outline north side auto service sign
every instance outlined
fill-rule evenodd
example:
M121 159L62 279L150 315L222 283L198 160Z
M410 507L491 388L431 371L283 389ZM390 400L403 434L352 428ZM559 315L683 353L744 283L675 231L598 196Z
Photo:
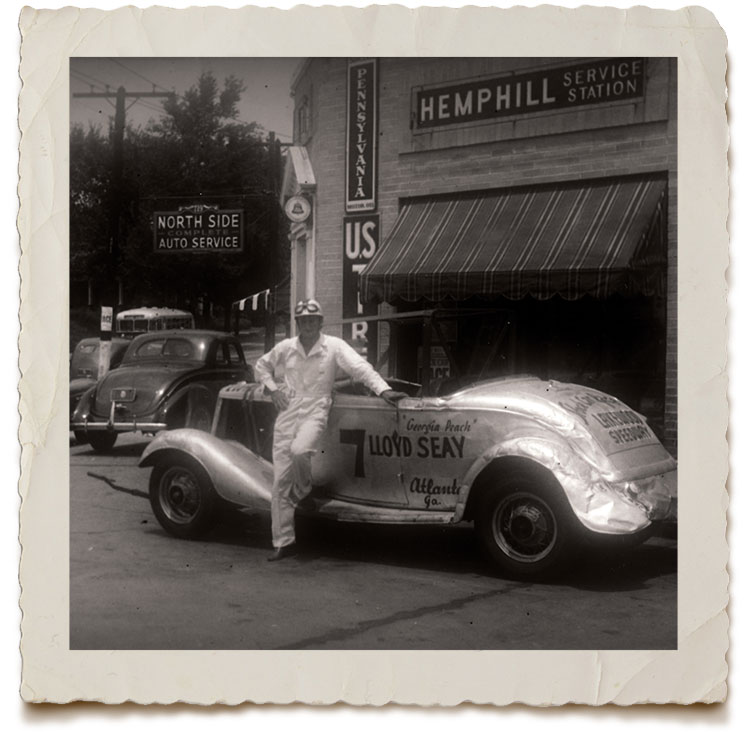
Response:
M240 209L221 210L216 207L197 205L174 211L156 211L153 215L154 252L174 253L186 252L191 253L222 252L220 253L242 252L244 247L244 211Z

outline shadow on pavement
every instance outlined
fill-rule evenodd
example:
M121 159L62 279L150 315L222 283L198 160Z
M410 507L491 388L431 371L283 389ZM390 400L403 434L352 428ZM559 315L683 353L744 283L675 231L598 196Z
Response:
M96 452L89 444L77 442L74 437L70 437L70 447L73 451L71 454L78 456L106 458L125 457L139 457L149 443L150 438L144 437L135 441L131 440L127 442L118 442L109 450L105 453Z
M548 584L563 584L578 589L607 592L616 591L629 591L643 588L649 581L662 576L674 575L676 582L677 564L677 541L652 539L630 550L589 551L581 554L574 559L571 565L558 580Z
M272 551L270 518L268 514L233 511L226 511L217 525L203 536L198 539L192 540L179 539L171 536L161 527L153 515L148 528L143 532L156 536L160 536L170 541L188 541L192 543L201 543L206 545L206 551L210 551L211 545L220 545L265 550Z
M290 561L297 563L309 563L319 559L329 562L376 564L458 574L474 574L508 580L485 556L470 524L456 526L384 525L349 524L307 517L297 517L297 538L300 554ZM629 551L597 551L585 548L567 568L551 578L528 580L534 584L560 585L593 591L630 591L641 588L653 578L677 573L676 541L653 539ZM206 541L267 549L271 551L270 516L262 513L227 512L224 522L206 537Z

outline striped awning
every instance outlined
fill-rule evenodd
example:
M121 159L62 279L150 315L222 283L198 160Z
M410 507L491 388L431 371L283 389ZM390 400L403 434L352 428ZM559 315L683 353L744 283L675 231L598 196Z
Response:
M232 305L241 311L249 310L250 311L267 310L271 293L271 289L266 289L244 298L238 301L233 302Z
M362 301L373 301L466 299L474 296L520 298L529 295L543 300L556 295L575 300L587 294L602 298L617 292L652 294L663 287L666 258L664 215L666 183L660 179L638 177L560 186L534 187L469 196L407 200L391 232L360 277Z

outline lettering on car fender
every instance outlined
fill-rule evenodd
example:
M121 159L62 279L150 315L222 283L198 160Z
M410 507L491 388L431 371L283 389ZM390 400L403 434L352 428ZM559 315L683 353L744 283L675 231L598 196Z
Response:
M619 400L608 395L602 394L597 394L582 393L578 394L573 394L569 401L559 400L559 405L567 411L578 416L588 425L588 416L589 409L592 405L601 404L611 404L615 405L619 404Z
M354 477L365 478L364 453L366 447L370 457L404 458L414 457L426 459L463 459L466 440L466 435L421 435L417 437L399 435L397 431L387 435L369 434L363 429L339 429L339 436L341 445L353 445L355 449Z
M419 422L413 418L409 418L406 424L406 432L412 432L423 433L442 432L457 433L470 432L473 424L477 422L476 418L471 421L465 420L454 422L448 418L444 424L433 418L430 422L425 423Z
M417 439L417 457L426 458L463 458L465 439L463 435L459 437L449 436L432 436L430 437L422 436Z
M442 500L435 496L458 495L460 491L460 487L456 478L451 481L446 483L426 477L415 477L410 481L409 488L410 493L422 494L426 508L437 507L442 504Z

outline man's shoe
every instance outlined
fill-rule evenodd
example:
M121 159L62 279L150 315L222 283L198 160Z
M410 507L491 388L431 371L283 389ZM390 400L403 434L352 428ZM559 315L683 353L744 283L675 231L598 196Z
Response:
M277 548L272 555L267 558L267 561L271 562L274 561L278 561L285 558L296 555L298 550L296 545L297 544L293 543L288 545Z

